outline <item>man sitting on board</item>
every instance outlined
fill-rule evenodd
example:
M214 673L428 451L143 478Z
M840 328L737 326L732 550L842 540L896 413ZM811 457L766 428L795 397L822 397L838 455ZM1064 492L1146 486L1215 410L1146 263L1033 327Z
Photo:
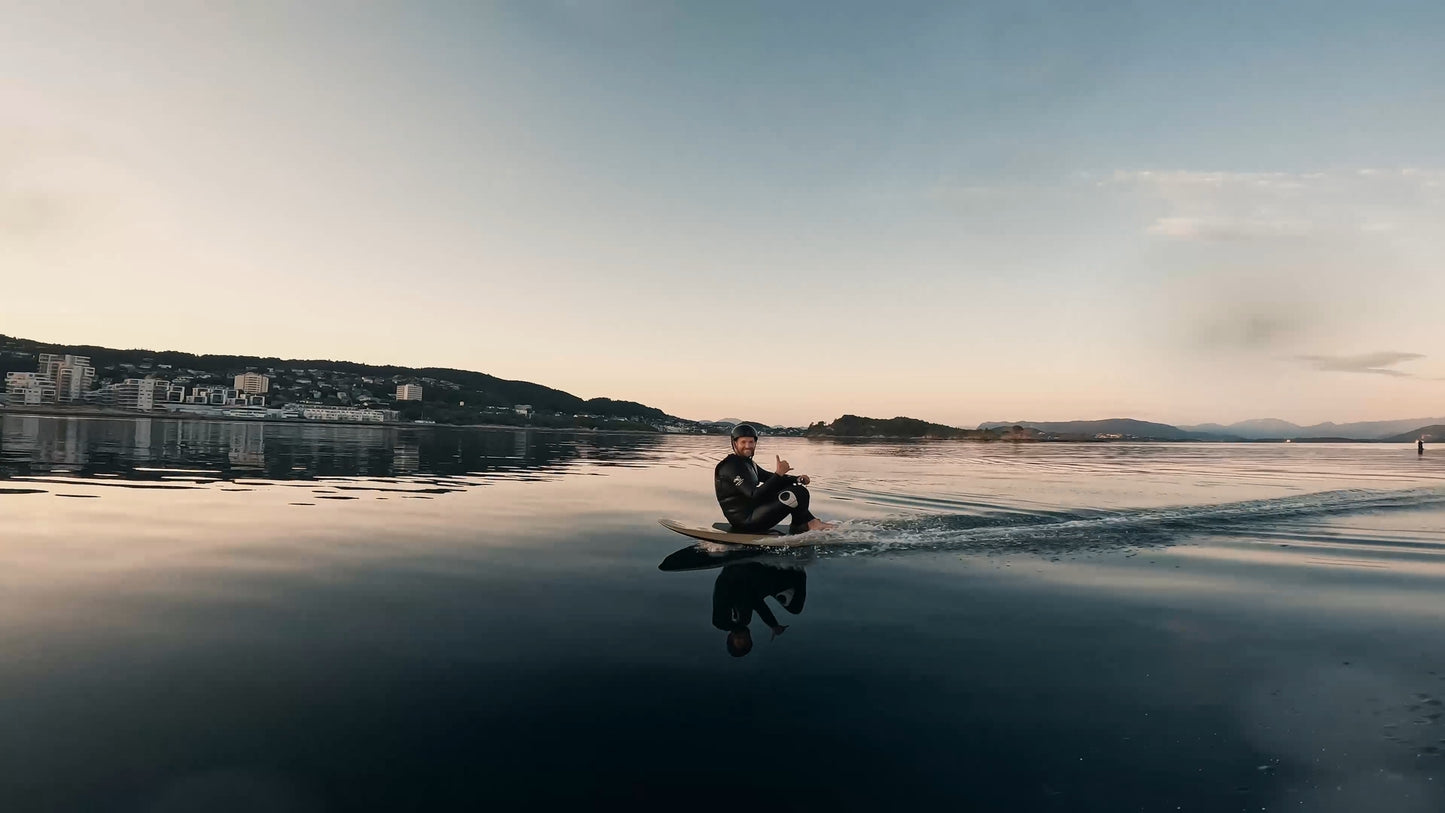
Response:
M791 468L787 461L777 457L774 472L762 472L753 461L758 435L755 429L747 424L738 424L731 432L732 453L715 467L715 492L725 517L738 532L765 533L791 514L790 534L836 527L818 519L809 512L809 493L804 487L811 481L807 475L795 476L788 474Z

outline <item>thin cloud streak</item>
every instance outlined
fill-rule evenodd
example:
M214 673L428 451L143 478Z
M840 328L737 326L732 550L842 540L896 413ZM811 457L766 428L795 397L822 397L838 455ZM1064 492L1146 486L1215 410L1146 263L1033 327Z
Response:
M1148 234L1173 240L1202 242L1304 237L1328 232L1382 234L1395 231L1421 211L1440 205L1445 172L1431 168L1406 167L1389 169L1366 168L1343 171L1290 173L1286 172L1211 172L1187 170L1147 171L1118 170L1097 185L1128 190L1154 202L1163 209L1144 230Z
M1313 365L1315 369L1322 371L1375 374L1396 377L1417 377L1410 373L1390 368L1394 365L1424 358L1423 354L1416 353L1387 351L1349 356L1304 355L1296 357Z
M1147 229L1147 233L1175 239L1190 240L1215 241L1275 237L1295 237L1309 235L1314 229L1314 225L1307 220L1188 217L1165 217L1157 220Z

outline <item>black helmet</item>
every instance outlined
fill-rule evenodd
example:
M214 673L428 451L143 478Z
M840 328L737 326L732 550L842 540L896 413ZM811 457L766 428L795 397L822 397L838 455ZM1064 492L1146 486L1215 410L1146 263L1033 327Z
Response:
M730 435L733 442L740 438L749 438L758 439L758 434L755 428L748 424L738 424L732 429Z

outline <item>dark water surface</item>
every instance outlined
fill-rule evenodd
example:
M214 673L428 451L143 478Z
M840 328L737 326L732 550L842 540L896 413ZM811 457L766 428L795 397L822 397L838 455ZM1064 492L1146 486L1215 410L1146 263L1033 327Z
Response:
M710 469L727 444L718 438L134 420L74 420L4 415L0 441L0 810L429 810L588 807L759 809L1179 810L1442 811L1445 794L1445 452L1394 445L838 443L763 438L760 459L780 453L813 477L816 512L844 526L787 555L691 548L655 520L715 521ZM724 584L719 606L774 592L764 603L788 629L777 638L754 616L751 653L733 658L714 622L714 586Z

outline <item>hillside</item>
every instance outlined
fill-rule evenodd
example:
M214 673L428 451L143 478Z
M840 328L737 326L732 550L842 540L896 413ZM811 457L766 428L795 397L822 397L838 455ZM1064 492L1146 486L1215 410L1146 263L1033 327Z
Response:
M1253 419L1235 423L1228 426L1215 423L1178 427L1185 432L1201 434L1226 435L1249 439L1278 438L1292 438L1308 434L1299 425L1278 419Z
M1445 417L1421 418L1358 422L1339 424L1328 422L1307 426L1303 426L1279 419L1257 419L1238 422L1226 426L1215 423L1179 427L1184 431L1213 433L1231 435L1247 439L1284 439L1330 437L1364 440L1375 440L1384 439L1409 431L1414 427L1445 423Z
M1413 443L1423 438L1427 444L1445 442L1445 424L1434 424L1382 439L1382 442L1397 443Z
M35 370L35 354L46 352L89 356L99 379L153 375L167 379L183 373L195 383L226 383L235 374L249 370L266 372L274 377L273 390L279 395L301 393L300 398L313 388L323 393L366 392L383 402L392 399L395 381L422 382L426 409L430 411L433 404L455 411L530 405L537 413L588 414L621 419L667 420L673 418L659 409L631 401L602 398L584 399L567 392L531 382L501 379L481 372L435 367L418 368L318 359L288 359L234 355L200 355L177 351L161 351L53 344L0 335L0 372Z

